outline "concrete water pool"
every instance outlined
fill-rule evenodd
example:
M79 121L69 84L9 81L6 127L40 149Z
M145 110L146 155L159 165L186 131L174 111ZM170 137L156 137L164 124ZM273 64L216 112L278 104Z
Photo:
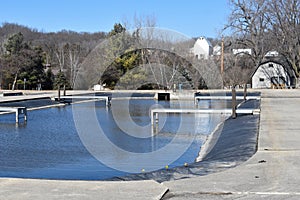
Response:
M14 124L13 115L2 115L0 121L0 177L9 177L76 180L103 180L119 176L150 171L154 169L172 168L194 162L205 139L224 118L224 116L218 115L196 114L174 114L162 116L159 131L154 137L151 133L150 110L155 107L166 108L191 108L195 106L193 100L181 102L171 101L156 101L152 99L140 99L124 100L120 99L112 102L111 108L107 108L104 102L90 102L82 103L71 106L58 107L29 111L27 123ZM97 123L101 128L106 137L111 143L124 151L143 156L153 152L159 151L172 143L176 136L176 143L174 148L161 154L141 160L126 158L126 155L103 149L95 155L86 144L78 130L77 122L74 118L74 112L76 108L84 112L83 116L87 122L91 121L89 111L95 112ZM91 128L86 124L85 134L95 134ZM207 101L202 101L200 106L211 107L211 103ZM118 166L125 166L134 170L124 170ZM178 152L182 146L186 147L184 152ZM35 101L36 106L40 106L41 102ZM100 140L98 144L105 142ZM25 102L30 105L30 101ZM105 163L109 159L109 164ZM171 158L175 161L170 162Z

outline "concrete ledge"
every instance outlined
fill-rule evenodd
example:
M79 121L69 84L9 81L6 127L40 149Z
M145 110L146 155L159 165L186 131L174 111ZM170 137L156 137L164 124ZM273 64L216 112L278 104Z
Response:
M13 96L21 96L24 94L21 92L3 92L5 93L1 93L0 96L0 97Z
M142 199L140 200L149 199L161 199L168 189L163 185L151 180L147 181L114 182L96 181L66 181L50 180L28 179L2 178L0 181L0 199L11 200L30 200L34 199L49 200L60 200L64 199L79 200L112 199Z

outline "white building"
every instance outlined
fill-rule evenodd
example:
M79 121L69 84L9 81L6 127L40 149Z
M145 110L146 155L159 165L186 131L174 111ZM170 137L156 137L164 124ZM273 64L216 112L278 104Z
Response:
M217 45L213 47L213 55L216 56L220 56L222 52L222 47L218 45Z
M207 59L211 56L213 52L213 48L210 42L204 37L199 37L196 41L193 48L191 49L191 53L198 59Z
M93 90L96 91L104 90L104 89L103 85L97 84L93 86Z
M290 66L286 63L277 61L273 59L274 60L267 60L259 65L252 77L252 88L284 88L295 87L295 83L296 79L295 73Z
M252 54L252 50L250 49L233 49L232 51L234 55L243 55L247 54L251 55Z
M264 56L268 58L277 57L279 56L279 53L276 51L271 51L267 52L268 53Z

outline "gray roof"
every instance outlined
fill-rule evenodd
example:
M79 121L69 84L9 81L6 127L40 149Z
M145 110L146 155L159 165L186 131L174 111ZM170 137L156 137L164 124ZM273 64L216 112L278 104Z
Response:
M267 63L272 62L280 65L283 66L283 67L289 76L289 77L293 78L292 77L296 78L296 75L294 70L292 66L284 56L280 55L278 56L269 56L271 57L266 56L259 65L253 73L251 77L255 74L258 69L258 68Z

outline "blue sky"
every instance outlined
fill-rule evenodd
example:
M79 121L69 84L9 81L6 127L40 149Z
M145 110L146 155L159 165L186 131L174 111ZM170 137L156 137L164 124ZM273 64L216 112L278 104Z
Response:
M229 11L228 0L220 0L216 1L210 0L186 0L184 1L168 0L109 0L105 1L97 0L1 0L0 24L5 22L16 23L47 32L55 32L63 29L81 32L91 32L102 31L109 32L113 27L114 23L126 21L133 23L134 16L154 16L158 27L170 29L180 32L191 37L201 36L212 37L218 37L219 31L226 22Z

